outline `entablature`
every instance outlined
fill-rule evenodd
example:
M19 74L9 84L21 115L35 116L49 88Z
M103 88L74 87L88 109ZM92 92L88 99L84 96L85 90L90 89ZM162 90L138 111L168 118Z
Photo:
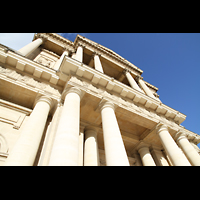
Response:
M33 41L37 39L38 38L44 38L46 39L43 45L45 47L48 49L55 50L53 51L60 55L61 54L61 50L58 50L52 46L51 45L51 49L47 43L49 41L60 47L60 49L67 49L72 52L74 52L77 48L78 45L83 45L84 47L85 48L93 52L95 51L99 53L103 57L111 62L112 62L118 65L123 68L128 68L133 74L137 75L141 75L143 72L143 71L116 53L109 49L86 38L82 36L78 35L77 36L74 42L71 41L57 34L53 33L38 33L34 35L34 37Z
M97 91L96 87L97 88L102 88L102 93L104 93L112 99L117 98L116 96L120 97L120 101L128 100L133 102L134 103L129 105L131 107L135 104L139 105L141 109L143 107L145 111L144 110L145 113L147 109L154 111L154 112L162 117L163 115L163 120L171 119L172 120L178 124L182 123L185 119L185 115L177 111L158 101L120 82L106 75L101 73L96 70L89 67L80 62L66 56L62 63L60 68L61 76L63 76L63 81L66 81L69 76L71 75L76 76L78 77L77 82L78 82L82 83L78 80L86 80L87 82L93 84L89 87ZM126 102L126 104L130 104L129 103ZM111 96L109 95L112 94Z
M45 48L61 56L62 52L66 49L73 52L74 50L74 45L72 41L68 40L57 34L53 33L38 33L34 35L33 41L37 39L38 38L45 38L45 40L43 44L42 43L43 48Z
M80 44L84 45L86 49L87 48L91 48L92 46L93 51L95 51L102 55L103 56L107 59L112 62L117 62L118 65L119 63L122 68L129 68L130 71L134 74L140 75L144 72L143 71L116 53L109 49L99 44L84 37L79 35L78 34L74 42L75 47L76 46Z
M113 51L101 45L86 38L82 36L78 35L77 36L74 42L71 41L57 34L53 33L38 33L34 35L34 40L38 38L45 38L43 45L42 43L42 48L45 49L45 48L61 56L64 50L68 50L70 58L74 52L76 52L77 47L81 45L84 49L84 56L83 63L88 65L93 62L91 62L93 58L94 53L100 56L103 66L103 68L106 68L106 72L109 76L114 77L117 79L120 75L122 75L123 70L128 70L131 74L134 77L140 76L140 78L143 71ZM156 93L158 90L158 88L149 83L145 82L146 84L158 98L158 96Z
M176 123L180 124L184 121L186 116L154 99L116 80L78 61L72 58L65 56L61 64L59 73L56 73L56 71L31 60L15 53L11 51L6 52L2 47L2 51L0 51L0 62L7 64L21 71L26 72L38 78L44 79L52 84L57 85L63 87L65 82L66 82L68 77L72 72L81 78L85 78L93 84L99 86L97 87L102 87L106 90L122 97L123 98L127 98L135 103L140 104L146 108L154 110L155 112L165 116L165 117L173 119Z

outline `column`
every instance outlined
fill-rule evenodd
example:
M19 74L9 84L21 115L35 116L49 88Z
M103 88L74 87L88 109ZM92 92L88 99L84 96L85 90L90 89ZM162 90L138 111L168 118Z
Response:
M140 88L134 79L131 75L126 69L124 72L124 75L125 73L127 80L128 78L128 81L132 88L133 88L143 93L144 93Z
M190 162L193 166L200 166L200 156L191 144L186 137L184 133L181 133L177 139L176 140L176 141L183 151Z
M39 166L46 166L48 165L51 152L51 151L53 144L55 135L58 125L59 118L62 110L61 105L61 103L59 102L53 116L52 121L51 121L46 133L45 138L42 149L39 160L38 165Z
M4 165L11 166L9 165L14 166L18 165L23 166L29 166L33 165L38 149L43 133L48 115L53 102L51 98L46 96L42 96L37 99L36 98L36 103L34 108L24 128L23 129L21 134L15 145L9 155Z
M67 57L68 55L69 54L67 50L65 50L61 56L57 61L54 66L54 69L58 71L63 60L66 54Z
M81 62L83 62L83 48L85 48L81 45L79 45L77 49L75 59Z
M76 55L75 51L74 53L73 51L71 58L75 59Z
M156 166L156 165L149 151L149 147L145 145L142 145L142 146L138 148L138 151L140 155L143 165L144 166Z
M99 155L97 139L97 130L93 127L86 127L85 132L85 137L84 154L84 166L98 166L100 165L99 160Z
M104 73L100 59L100 55L95 52L94 57L94 65L95 69L101 72L102 73Z
M83 157L84 145L84 127L82 126L80 127L79 140L79 164L77 165L82 166L83 166L84 162L83 164L83 159L84 155Z
M163 146L165 150L173 164L173 165L178 166L191 166L189 162L182 152L181 151L173 139L168 131L168 127L165 125L159 125L157 128L157 133L159 136Z
M140 77L138 77L138 81L139 85L140 85L147 95L157 100L155 96L153 94L148 87Z
M143 166L141 160L139 153L135 150L133 154L133 158L134 156L136 160L136 166Z
M169 166L169 165L163 154L161 150L154 147L153 148L150 153L151 153L152 156L157 166Z
M79 135L80 127L79 129L80 123L80 108L81 90L75 87L71 87L73 88L67 88L64 92L65 99L62 112L57 130L50 158L49 165L54 165L73 166L77 166L79 162Z
M43 38L39 38L30 43L25 46L19 50L18 50L23 56L27 56L29 55L42 44L44 39Z
M130 166L125 148L122 138L120 130L118 124L115 114L115 107L113 103L106 101L100 103L100 107L102 120L103 132L104 139L105 153L107 166Z

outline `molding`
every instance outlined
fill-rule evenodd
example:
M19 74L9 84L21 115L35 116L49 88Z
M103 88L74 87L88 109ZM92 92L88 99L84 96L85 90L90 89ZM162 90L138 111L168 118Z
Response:
M0 99L0 106L3 106L10 109L14 110L18 112L20 112L28 116L32 111L33 110L28 108L15 104L16 103L12 103L2 99Z
M34 108L35 106L38 102L43 102L41 101L48 103L50 107L50 111L54 105L54 102L52 98L48 96L44 95L38 95L35 100L34 104Z
M177 141L183 137L185 137L191 142L195 144L196 144L200 143L200 135L199 135L188 130L184 128L180 128L174 136L175 137L173 137L175 141Z
M62 98L65 98L67 94L71 93L75 93L79 95L79 96L81 100L84 94L84 92L83 92L77 87L68 87L64 89L62 96Z
M156 127L155 130L156 130L156 134L158 134L162 131L164 130L169 132L168 127L167 125L160 122Z
M76 39L75 39L74 43L75 47L79 41L82 41L84 45L85 44L86 44L96 49L101 52L103 52L99 54L103 54L113 59L118 61L126 67L131 68L129 69L134 70L138 73L141 74L144 72L136 66L113 51L99 44L84 37L80 35L77 35Z
M102 102L108 101L117 106L128 111L140 116L154 122L158 124L160 122L163 124L165 124L173 130L177 130L181 127L171 120L169 120L165 118L160 116L156 111L148 110L143 106L141 106L138 104L134 103L134 101L130 102L131 101L127 99L125 100L122 98L113 94L112 94L104 89L101 89L99 86L98 88L84 80L81 80L75 76L71 76L67 84L72 87L73 86L77 87L84 91L86 91L85 92L97 97L97 98L102 99ZM99 107L98 105L98 107L97 110Z
M37 61L33 61L27 58L13 52L9 51L6 53L4 53L0 48L0 63L1 61L4 66L4 64L9 66L10 67L16 68L16 72L18 70L23 72L24 71L28 68L29 69L27 73L34 76L37 74L37 71L40 71L40 78L44 80L43 75L47 74L49 75L44 77L49 77L48 78L48 79L46 78L45 81L49 81L51 83L55 85L57 85L59 78L58 74L57 76L56 74L56 70L50 68L38 63ZM35 72L36 70L36 74Z
M159 120L167 123L174 123L180 124L185 120L186 116L179 112L162 103L158 100L150 97L145 94L140 92L135 89L128 86L110 77L105 74L101 73L94 69L84 64L81 64L75 60L66 56L61 66L60 70L66 77L72 75L73 77L77 77L76 80L78 82L82 85L82 83L87 84L91 83L91 88L102 88L102 93L107 94L107 97L114 98L108 95L111 93L116 95L114 96L119 96L121 100L120 101L126 100L130 100L130 102L133 102L143 108L147 114L151 117L155 117L153 113L159 115ZM131 108L133 104L130 104Z
M47 40L51 40L50 39L55 41L59 43L60 43L61 46L66 45L70 45L68 46L74 47L74 43L71 41L55 33L36 33L34 36L33 41L37 39L38 38L45 38L45 36Z
M38 92L42 94L52 95L54 99L56 96L56 99L60 97L61 96L58 90L55 89L48 84L41 82L39 82L30 77L26 75L22 75L18 73L14 70L8 69L10 68L5 68L1 66L0 67L0 79L7 79L8 81L10 80L15 82L16 85L17 83L23 87L36 89L36 92Z
M99 107L101 111L105 108L107 107L111 108L115 111L116 106L114 105L116 104L111 103L113 102L108 101L103 98L99 104Z
M0 99L0 121L5 123L10 124L14 127L12 128L18 129L20 128L26 116L29 116L31 114L32 110L16 104ZM5 113L5 111L7 112L9 113Z

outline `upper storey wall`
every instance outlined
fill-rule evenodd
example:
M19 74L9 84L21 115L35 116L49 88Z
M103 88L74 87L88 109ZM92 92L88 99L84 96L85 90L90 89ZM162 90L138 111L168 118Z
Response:
M128 70L134 79L138 76L141 77L143 71L113 51L101 45L86 38L82 36L78 35L77 36L74 42L71 41L57 34L53 33L38 33L34 35L33 41L39 38L45 38L45 40L41 46L31 54L28 57L28 58L53 69L54 69L56 62L60 57L64 51L68 51L68 56L73 58L76 52L79 45L81 45L84 47L83 52L83 63L93 68L94 68L94 52L100 56L100 61L105 74L129 86L130 86L129 82L124 75L124 70ZM146 82L147 87L152 91L155 96L157 96L156 92L158 91L158 88Z

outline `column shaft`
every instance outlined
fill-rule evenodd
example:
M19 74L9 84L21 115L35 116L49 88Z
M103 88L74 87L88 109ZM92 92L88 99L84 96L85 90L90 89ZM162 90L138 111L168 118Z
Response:
M178 166L182 166L186 165L187 166L191 166L189 162L182 152L181 151L173 139L168 131L168 130L167 126L163 125L162 125L158 128L157 132L160 138L164 148L166 152L170 158L171 162L172 160L173 165Z
M143 80L139 78L139 80L138 81L140 85L143 89L147 95L157 100L156 98L150 90L146 84L145 84Z
M187 138L183 135L181 135L177 140L177 142L180 146L185 154L192 165L196 166L200 166L200 156L194 148L190 143Z
M28 56L29 55L43 43L43 39L41 38L39 38L30 43L25 46L19 50L18 51L24 56Z
M134 79L128 71L125 71L125 74L128 80L128 81L132 88L133 88L143 93L144 93L140 88Z
M55 135L58 125L58 123L60 115L62 109L59 102L59 104L57 106L56 110L54 114L51 122L47 131L43 145L40 157L38 164L38 166L47 166L49 162L50 157L53 144Z
M81 62L83 62L83 47L82 46L78 46L76 53L75 59Z
M156 165L149 151L149 148L145 146L144 146L140 148L139 149L138 151L141 157L142 162L144 166L156 166Z
M74 88L67 89L63 108L59 123L56 134L54 142L50 159L49 164L50 165L64 165L68 166L73 165L77 166L79 162L79 136L80 114L80 102L81 90L78 89L73 87Z
M58 59L54 66L54 69L58 71L63 60L66 54L68 57L68 51L64 51L60 58Z
M100 59L98 55L96 53L94 56L94 65L95 69L103 73L104 73Z
M82 166L83 166L83 162L84 158L83 160L84 156L83 154L84 150L84 127L82 127L80 128L79 139L79 164L77 165Z
M46 122L50 109L52 103L52 99L51 98L42 96L37 102L20 136L12 150L9 155L5 163L5 165L10 165L14 166L19 165L24 165L29 166L33 165L37 152L43 133Z
M161 150L153 149L151 150L151 154L157 166L169 166L169 165L163 154Z
M114 104L111 103L106 101L105 103L101 103L100 105L102 121L103 131L104 141L106 160L107 166L128 166L130 165L128 159L124 144L122 138L120 130L118 124L115 114L114 109Z
M85 137L84 154L84 166L98 166L100 165L99 160L99 155L97 139L97 131L92 127L86 127L85 133Z

